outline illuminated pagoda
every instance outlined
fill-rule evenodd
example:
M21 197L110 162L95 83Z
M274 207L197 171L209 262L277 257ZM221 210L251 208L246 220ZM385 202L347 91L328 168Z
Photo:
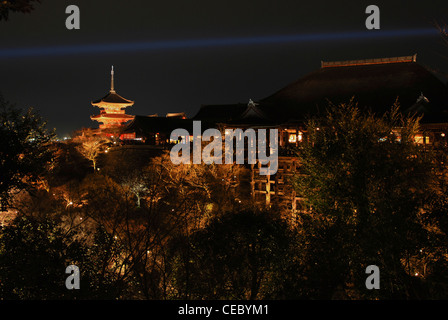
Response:
M91 119L99 122L99 127L101 131L107 135L110 135L118 129L122 128L125 123L135 118L134 116L125 113L125 109L133 105L135 101L128 100L117 94L114 88L114 71L112 65L111 76L111 87L110 91L107 95L100 99L92 102L92 105L100 108L100 114L91 116Z

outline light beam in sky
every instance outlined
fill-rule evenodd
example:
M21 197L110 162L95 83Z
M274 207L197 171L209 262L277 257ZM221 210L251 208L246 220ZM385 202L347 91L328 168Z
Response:
M300 44L314 42L320 42L349 41L371 39L382 39L411 37L434 36L441 35L436 28L423 28L421 29L410 29L392 30L386 31L382 30L351 32L327 33L298 34L294 35L279 35L244 37L212 38L151 41L122 42L70 45L60 45L33 47L5 48L0 49L0 58L22 58L27 57L73 55L87 54L133 52L157 51L170 50L184 50L202 48L227 47L281 44Z

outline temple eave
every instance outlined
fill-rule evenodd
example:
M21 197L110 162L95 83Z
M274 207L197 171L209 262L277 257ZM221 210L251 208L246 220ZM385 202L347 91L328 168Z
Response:
M108 107L106 106L115 107L125 107L132 106L134 103L135 102L131 101L128 103L121 103L111 102L101 101L99 102L91 102L92 106L103 107Z

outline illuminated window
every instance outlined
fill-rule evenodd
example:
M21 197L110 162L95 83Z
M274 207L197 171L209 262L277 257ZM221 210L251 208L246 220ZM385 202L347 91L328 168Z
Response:
M170 143L173 143L178 144L176 143L186 144L193 140L193 136L178 136L180 137L176 140L174 140L170 138Z
M417 134L414 138L415 143L420 144L429 144L430 142L429 136L418 135Z
M297 139L297 138L296 134L290 134L289 137L289 143L296 143Z
M420 144L424 143L423 142L423 136L419 135L416 135L414 138L415 143Z

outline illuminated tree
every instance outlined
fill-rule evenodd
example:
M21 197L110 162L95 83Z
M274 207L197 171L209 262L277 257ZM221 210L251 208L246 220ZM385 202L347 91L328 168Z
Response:
M180 164L176 165L170 160L169 153L166 153L160 157L155 158L152 164L152 169L160 172L162 181L168 191L173 192L179 197L184 197L187 201L191 201L199 209L200 204L205 206L216 214L228 211L233 209L240 202L236 200L241 198L239 192L239 184L241 176L244 172L244 167L233 164Z
M88 191L84 192L87 205L83 207L89 217L105 227L105 229L117 236L125 248L123 261L127 263L128 276L133 276L138 280L139 288L145 298L164 299L169 297L172 276L167 245L173 237L183 235L187 237L196 230L202 228L210 218L238 204L235 190L240 168L238 166L228 165L173 165L168 152L154 157L145 163L140 160L148 158L136 151L118 149L108 153L104 160L105 165L101 175L86 180ZM110 174L113 179L108 178L104 174Z
M105 239L109 239L105 244L103 257L104 265L104 273L114 276L115 281L124 282L139 288L141 298L160 298L160 283L161 279L160 270L164 268L162 260L160 256L165 242L174 234L183 228L188 212L184 212L182 202L166 204L159 197L164 187L161 183L157 183L156 176L152 177L153 181L146 197L147 201L139 208L135 205L133 194L128 187L121 185L110 178L101 174L93 174L85 178L82 184L82 200L84 204L80 209L83 216L103 231ZM153 200L149 201L150 194ZM145 176L148 181L150 176Z
M42 178L51 168L53 158L53 154L50 143L55 136L54 132L47 131L46 126L46 122L36 113L31 108L24 112L7 102L0 95L0 173L0 210L5 210L8 206L13 195L23 190L37 187L46 181Z
M100 154L105 151L107 140L101 136L93 134L90 130L85 130L83 135L78 136L73 139L74 142L79 144L77 147L77 149L81 155L91 162L95 172L97 169L97 161Z

